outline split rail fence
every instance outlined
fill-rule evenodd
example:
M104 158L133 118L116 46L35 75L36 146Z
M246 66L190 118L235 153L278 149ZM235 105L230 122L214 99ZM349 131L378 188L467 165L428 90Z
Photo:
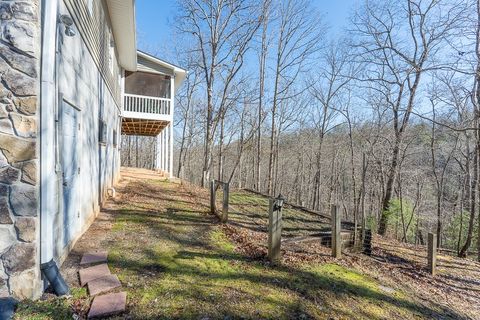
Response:
M371 229L359 227L354 223L347 221L342 221L338 206L332 204L330 215L325 214L300 206L288 203L281 196L274 198L254 190L244 189L245 191L268 199L268 223L267 227L268 239L268 258L273 263L277 263L281 258L281 248L282 244L316 241L323 245L331 248L333 257L340 258L344 250L360 252L360 251L370 256L372 252L372 233ZM318 233L306 235L285 237L281 235L284 227L284 219L289 217L285 217L282 210L286 207L310 214L319 218L318 223L324 226ZM210 205L211 213L217 216L222 223L228 222L229 214L230 192L229 183L218 180L212 180L210 184ZM437 247L435 234L428 233L427 268L430 274L436 275L436 265ZM221 211L217 207L217 192L220 190L222 194L221 201Z

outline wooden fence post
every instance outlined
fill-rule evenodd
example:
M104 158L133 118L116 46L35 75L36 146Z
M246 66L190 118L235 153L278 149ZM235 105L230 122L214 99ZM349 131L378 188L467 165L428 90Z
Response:
M332 256L336 258L340 258L341 256L341 248L342 244L341 233L341 221L337 206L332 204L331 209L332 233L331 243L332 245Z
M437 246L437 242L436 235L432 233L428 233L428 269L431 275L435 277L436 271L436 266Z
M268 238L268 257L270 261L274 263L279 261L281 257L281 244L282 222L282 212L281 208L276 210L275 205L276 199L269 199L269 215Z
M215 182L213 179L210 183L210 206L211 212L212 214L216 214L216 197Z
M371 255L372 250L371 246L372 238L372 233L371 229L363 229L362 232L364 236L363 237L363 253L368 254L366 255Z
M227 222L228 220L229 201L229 183L223 183L223 198L222 217L222 222Z

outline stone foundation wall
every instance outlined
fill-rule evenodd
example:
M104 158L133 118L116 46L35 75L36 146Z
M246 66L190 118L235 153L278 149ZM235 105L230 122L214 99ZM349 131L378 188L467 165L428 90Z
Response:
M39 64L41 36L40 31L40 0L28 0L18 1L0 0L0 166L0 297L11 295L17 298L34 298L41 293L41 286L39 266L39 237L38 188L39 146L37 125L39 121Z

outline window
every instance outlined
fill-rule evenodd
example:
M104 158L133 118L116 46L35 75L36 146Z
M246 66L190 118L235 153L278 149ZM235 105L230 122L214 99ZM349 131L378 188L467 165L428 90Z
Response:
M104 120L100 120L99 125L99 143L104 144L108 143L107 142L107 125L105 121Z
M113 147L116 148L117 146L117 130L114 129L113 132L113 141L112 139L113 143Z

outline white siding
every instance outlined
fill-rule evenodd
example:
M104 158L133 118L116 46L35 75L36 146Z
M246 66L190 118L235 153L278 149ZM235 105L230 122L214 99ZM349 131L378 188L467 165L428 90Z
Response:
M159 73L167 75L174 76L174 74L173 70L160 65L152 62L140 56L137 56L137 67L138 71L150 72L155 73Z
M65 216L60 206L54 221L55 256L59 259L65 257L72 245L83 233L93 220L98 212L100 199L104 199L107 189L117 180L119 172L119 149L113 145L113 129L119 134L120 108L110 90L82 38L78 33L73 37L67 37L60 31L59 46L57 50L57 90L65 100L80 110L79 115L80 129L78 135L79 147L79 170L75 190L74 215ZM99 144L99 134L100 118L106 122L107 138L105 144ZM60 182L57 188L60 205L62 202L62 187ZM60 14L68 14L65 5L60 0ZM115 73L119 73L119 65L115 64ZM59 100L58 107L62 105ZM61 171L58 178L61 179Z

